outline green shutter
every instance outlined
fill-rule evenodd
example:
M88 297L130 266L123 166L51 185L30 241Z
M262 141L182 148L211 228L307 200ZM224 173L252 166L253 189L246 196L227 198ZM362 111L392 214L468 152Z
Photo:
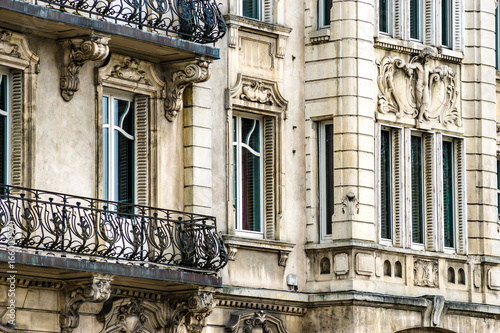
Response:
M135 95L136 115L136 137L135 135L136 143L136 182L137 204L142 205L148 205L149 189L148 183L149 177L149 151L148 128L148 120L149 100L148 96L142 95Z
M424 144L424 171L425 179L424 183L425 191L424 189L425 197L425 227L424 231L426 236L426 249L431 251L435 250L435 226L434 228L435 213L434 215L436 201L435 200L435 193L436 193L434 185L435 173L435 161L433 157L434 149L434 136L431 134L426 134L423 136Z
M18 186L22 186L23 160L23 80L23 75L22 71L13 71L11 76L12 78L12 87L11 126L11 185Z
M445 247L455 247L454 232L454 181L453 176L454 172L453 153L453 143L450 141L443 141L442 146L442 159L443 201L443 216L444 238L444 243Z
M423 188L422 183L423 179L422 152L422 138L418 136L411 136L411 211L412 233L412 242L414 243L423 244Z
M275 170L275 118L264 118L264 148L263 152L264 164L264 199L265 237L267 239L275 239L275 177L276 179Z
M380 201L381 205L380 209L381 215L381 238L386 239L392 239L392 214L393 210L391 198L392 170L391 166L392 164L391 154L392 150L391 139L391 132L388 130L382 130L380 138Z

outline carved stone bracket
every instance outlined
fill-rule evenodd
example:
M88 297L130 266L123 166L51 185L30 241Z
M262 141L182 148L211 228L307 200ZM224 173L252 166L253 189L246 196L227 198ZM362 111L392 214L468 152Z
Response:
M232 314L229 322L225 329L225 332L236 333L254 332L254 330L259 330L266 333L288 333L281 319L262 310L258 311L240 311Z
M439 266L437 260L415 259L414 264L414 285L419 286L435 288L439 287Z
M423 314L423 322L426 327L442 327L443 319L445 311L445 300L443 296L431 295L424 296L428 304Z
M84 302L93 302L95 303L104 302L109 299L111 292L111 282L113 279L113 275L103 274L94 274L90 282L84 282L76 285L69 290L63 311L60 317L61 333L71 333L79 324L79 309Z
M178 303L172 317L172 324L169 333L177 333L183 325L189 333L201 333L206 324L206 319L211 313L215 306L213 294L213 290L199 290L191 295L187 300Z
M379 74L377 80L379 89L378 102L378 111L383 114L394 113L397 118L406 117L416 119L419 126L425 128L430 128L430 122L436 122L446 126L452 123L457 126L462 126L462 119L457 106L459 82L457 74L447 65L431 67L431 59L435 58L434 49L426 48L418 55L412 57L408 63L402 57L385 57L376 61Z
M167 84L167 90L165 102L165 116L170 121L174 120L183 107L183 93L186 87L190 84L204 82L208 80L211 75L209 67L211 61L204 59L196 59L188 62L172 63L165 64L164 68L167 74L166 80Z
M352 192L348 192L350 193L347 193L345 198L342 201L342 209L343 213L347 213L349 219L353 218L354 214L359 214L359 201L356 197L356 195Z
M63 53L63 66L60 81L61 96L66 101L70 101L73 97L74 93L79 90L79 71L86 62L93 61L103 60L108 56L109 50L108 45L109 37L95 34L87 37L76 38L61 40L60 43Z

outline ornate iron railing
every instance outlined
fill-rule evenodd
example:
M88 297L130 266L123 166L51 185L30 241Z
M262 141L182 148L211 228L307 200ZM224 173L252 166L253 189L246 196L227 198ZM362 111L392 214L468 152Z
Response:
M132 205L64 194L10 186L0 185L0 243L21 248L55 253L58 252L85 257L97 257L134 262L173 266L182 269L191 269L210 274L215 273L227 263L227 255L221 236L217 233L215 218L196 214L136 205Z
M109 21L120 24L125 24L139 29L148 28L154 31L163 31L175 34L180 38L200 43L210 43L215 42L224 36L226 32L226 27L219 9L216 0L34 0L37 5L45 4L52 8L78 15L86 16L97 19Z

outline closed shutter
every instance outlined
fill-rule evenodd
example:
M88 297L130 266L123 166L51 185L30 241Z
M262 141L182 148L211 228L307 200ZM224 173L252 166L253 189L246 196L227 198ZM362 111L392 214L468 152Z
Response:
M273 1L275 0L263 0L263 21L269 23L273 23Z
M435 250L435 202L434 195L435 191L434 187L435 169L435 160L433 156L434 148L434 138L432 134L425 134L423 138L424 140L424 182L425 204L425 225L426 249L431 251Z
M393 198L394 206L394 233L393 242L394 246L402 247L402 232L401 209L402 194L401 163L401 130L393 130L392 154L393 158L393 178L394 194Z
M433 24L434 17L434 13L433 0L425 0L424 12L424 43L427 44L434 44L434 22Z
M401 6L401 1L394 1L394 37L397 38L402 39L402 26L401 11L402 13Z
M457 247L457 254L466 254L466 232L465 209L466 209L464 199L464 177L463 144L463 140L458 139L455 140L456 178L456 191L457 193L456 198L457 202L456 207L458 242Z
M148 96L142 95L136 95L135 99L136 111L136 182L137 204L142 205L148 205L148 196L149 192L148 185L148 181L149 177L148 168L149 153L148 148L149 147L148 140L148 117L149 101Z
M22 186L22 175L23 135L23 86L22 81L23 73L20 71L12 71L12 105L11 109L12 120L11 127L12 125L11 136L12 146L11 159L11 185L18 186Z
M453 44L452 46L454 50L462 50L462 44L463 40L462 35L462 1L460 0L454 0L453 7Z
M275 118L264 118L264 205L265 213L264 211L265 225L265 239L275 239Z

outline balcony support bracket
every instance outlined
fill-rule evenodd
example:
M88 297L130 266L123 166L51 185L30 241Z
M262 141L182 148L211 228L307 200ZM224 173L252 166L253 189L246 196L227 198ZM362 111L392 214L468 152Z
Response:
M215 305L213 294L215 292L211 289L200 289L190 295L188 299L183 301L178 302L176 307L172 315L171 320L172 324L167 332L170 333L176 333L184 326L187 330L187 332L196 333L201 333L206 324L206 319L211 313Z
M61 97L67 102L71 100L75 92L79 90L80 85L79 78L79 71L86 62L104 60L108 56L109 50L108 43L110 37L99 34L93 34L90 36L59 40L63 55L60 82Z

